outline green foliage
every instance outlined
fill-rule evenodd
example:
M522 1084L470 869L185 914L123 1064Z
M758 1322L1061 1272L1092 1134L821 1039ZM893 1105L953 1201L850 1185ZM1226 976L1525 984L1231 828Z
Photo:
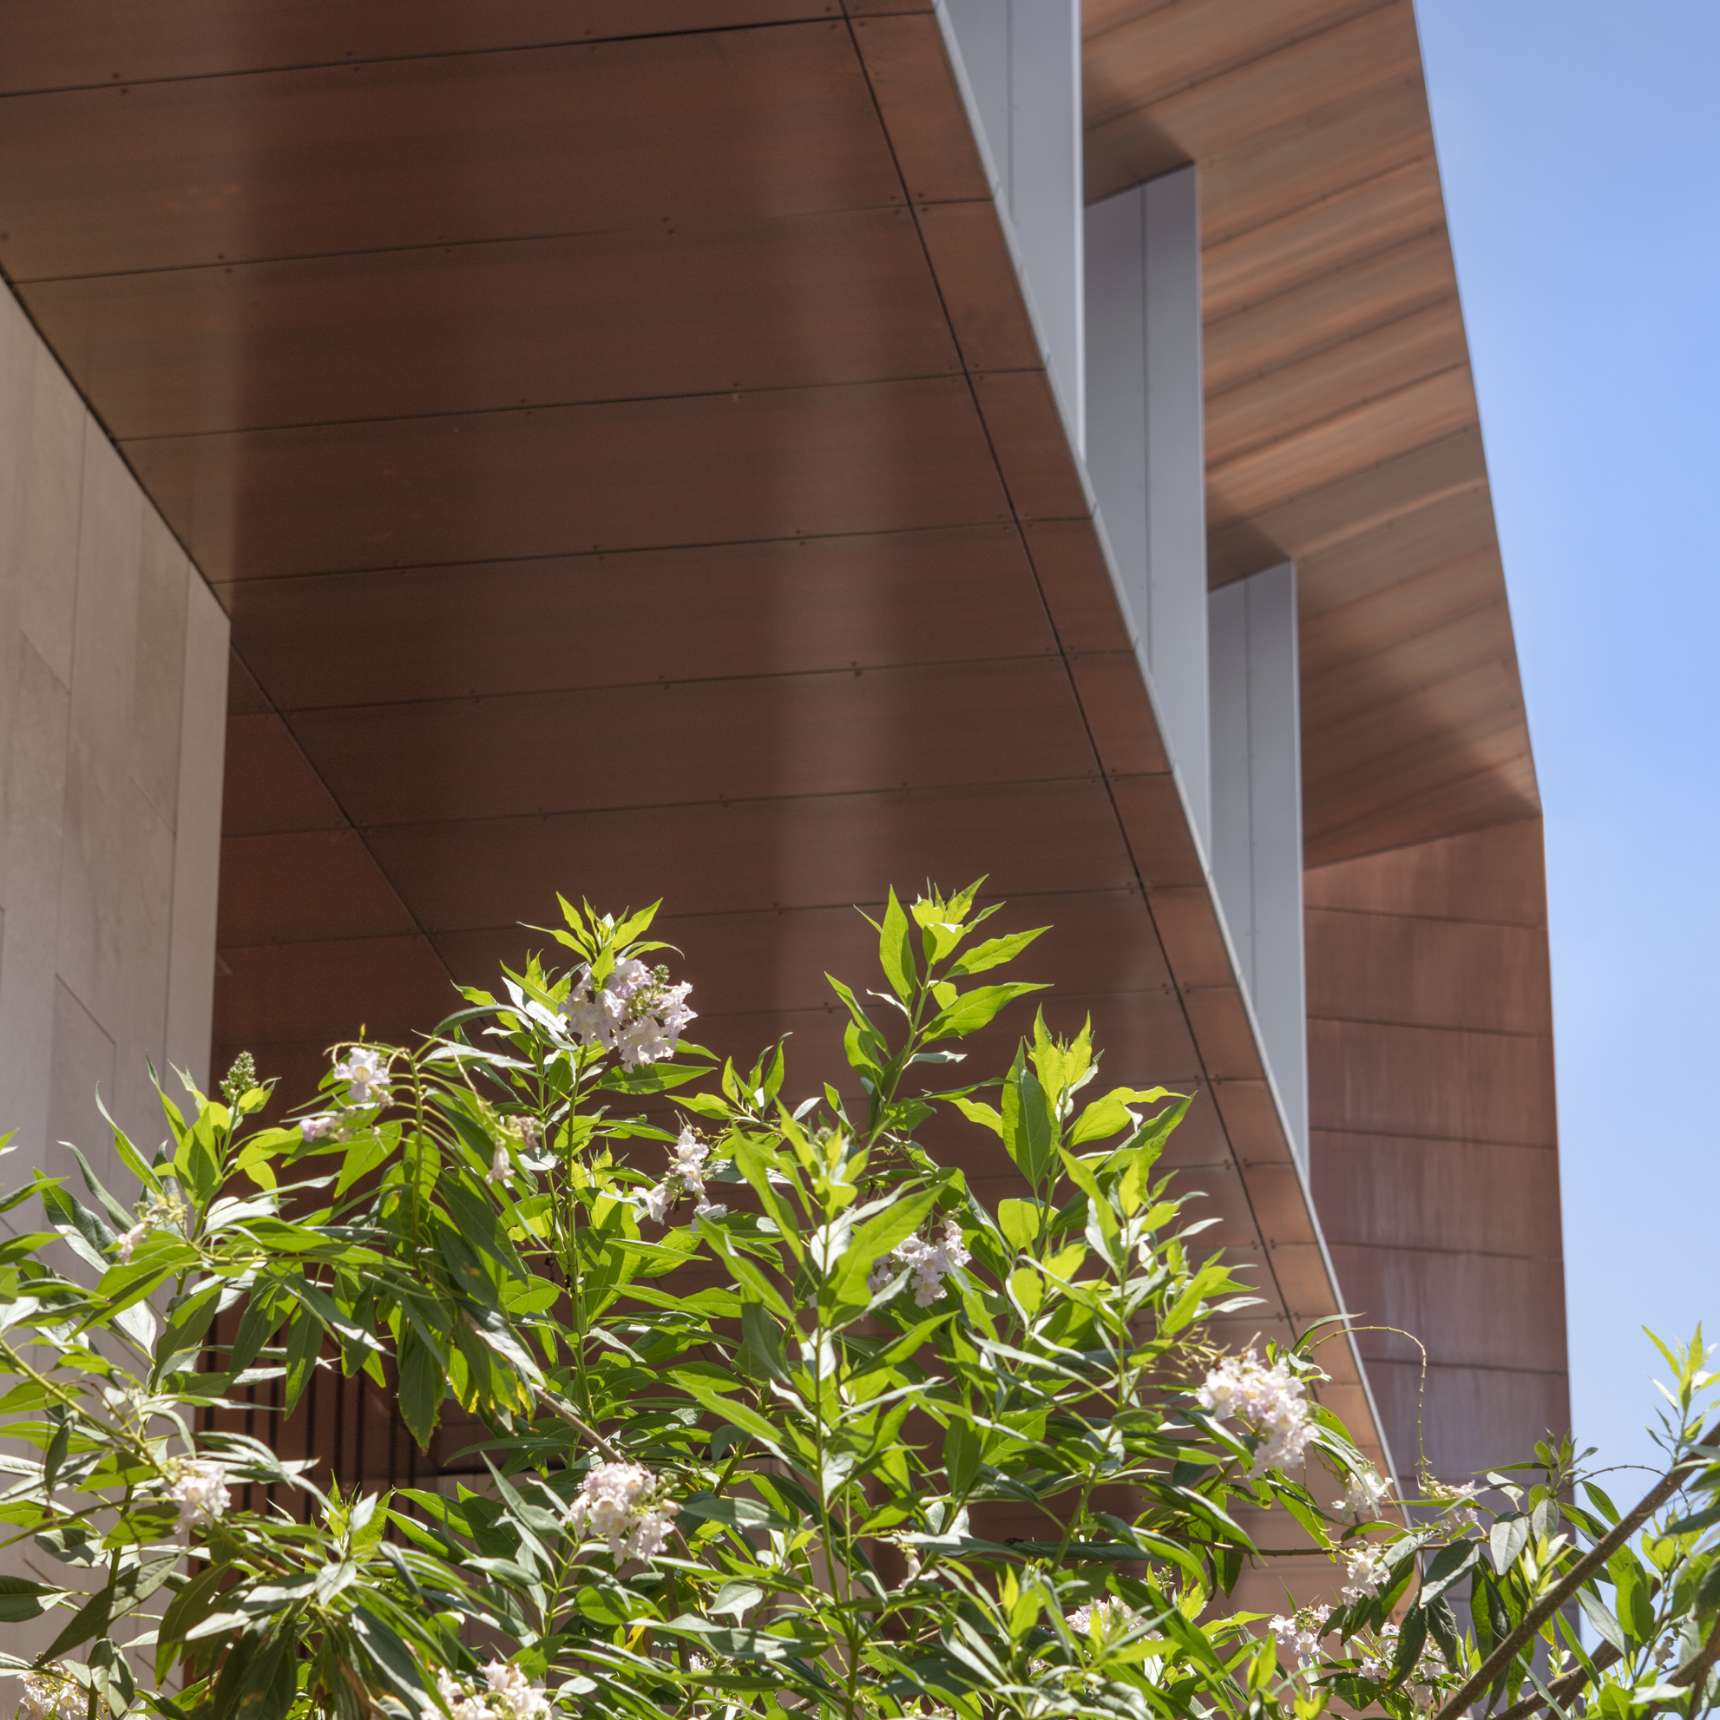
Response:
M882 988L860 993L833 978L852 1089L795 1096L783 1045L742 1068L685 1041L686 994L653 959L652 908L615 920L567 902L551 937L577 964L562 972L534 957L414 1046L341 1046L314 1110L287 1118L244 1058L214 1097L161 1098L166 1136L154 1153L114 1131L129 1196L106 1189L84 1162L3 1197L11 1212L36 1199L47 1227L0 1243L0 1539L35 1551L51 1578L0 1578L0 1622L42 1632L35 1660L0 1654L0 1713L10 1690L27 1714L210 1716L899 1716L1314 1716L1335 1702L1404 1719L1464 1704L1631 1715L1709 1705L1720 1598L1720 1464L1699 1420L1713 1384L1701 1343L1669 1350L1668 1491L1644 1527L1625 1521L1568 1444L1542 1447L1532 1468L1487 1476L1488 1506L1428 1480L1421 1501L1393 1502L1336 1417L1315 1404L1317 1332L1292 1351L1220 1356L1207 1328L1253 1301L1222 1260L1206 1257L1160 1158L1190 1099L1152 1086L1101 1087L1090 1031L1060 1040L1037 1015L1000 1076L970 1077L961 1048L1039 986L1001 978L1039 933L983 936L975 887L887 905L876 925ZM456 1415L483 1459L477 1477L381 1492L333 1486L234 1426L255 1387L294 1410L317 1375L340 1371L388 1390L421 1447ZM1265 1620L1228 1600L1245 1571L1289 1550L1341 1568L1343 1605ZM944 1155L964 1137L1014 1166L1016 1191L989 1206Z

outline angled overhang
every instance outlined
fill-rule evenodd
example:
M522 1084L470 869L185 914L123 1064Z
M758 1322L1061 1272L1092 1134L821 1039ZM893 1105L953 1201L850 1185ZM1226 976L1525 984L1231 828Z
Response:
M1215 583L1294 558L1301 586L1306 836L1311 866L1535 814L1538 800L1411 0L1294 0L1244 7L1217 0L1095 0L1084 7L1086 176L1093 198L1191 161L1200 171L1205 326L1210 567Z
M1238 1338L1331 1316L1342 1304L1123 614L942 31L929 0L641 0L500 7L422 0L340 9L203 0L141 25L123 0L30 0L0 22L0 259L20 298L234 617L216 1055L244 1046L300 1082L359 1015L381 1033L422 1025L449 983L513 954L554 888L671 900L676 941L711 965L702 998L711 1042L741 1050L794 1029L804 1078L838 1074L819 968L863 959L847 904L895 882L992 872L995 889L1056 926L1045 965L1124 1067L1204 1094L1178 1150L1270 1305ZM1532 811L1534 793L1408 6L1088 5L1088 155L1095 193L1195 159L1204 196L1210 519L1216 579L1294 558L1304 585L1309 859L1331 860ZM1334 1401L1379 1443L1356 1352L1331 1342ZM390 1461L341 1424L319 1440L361 1466Z

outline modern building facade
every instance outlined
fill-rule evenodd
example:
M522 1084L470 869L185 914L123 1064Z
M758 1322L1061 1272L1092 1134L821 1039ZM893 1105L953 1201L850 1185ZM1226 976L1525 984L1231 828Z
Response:
M0 831L0 1110L37 1160L98 1136L90 1092L142 1127L144 1055L205 1071L241 1049L307 1092L333 1039L428 1025L461 980L518 956L556 888L615 904L663 895L714 1047L750 1051L784 1030L808 1082L840 1052L820 973L863 942L849 905L919 881L979 875L1057 931L1041 945L1065 1017L1090 1011L1113 1068L1200 1092L1176 1153L1266 1302L1235 1338L1352 1312L1355 1342L1325 1346L1333 1402L1400 1471L1461 1476L1516 1455L1568 1418L1540 814L1410 0L549 0L199 3L148 16L116 0L23 0L0 16L0 626L6 812ZM406 1462L384 1404L327 1394L308 1437L350 1475Z

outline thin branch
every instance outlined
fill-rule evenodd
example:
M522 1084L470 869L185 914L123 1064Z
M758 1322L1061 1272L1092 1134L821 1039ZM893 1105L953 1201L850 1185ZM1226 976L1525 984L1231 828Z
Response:
M1477 1669L1431 1720L1454 1720L1480 1698L1504 1673L1550 1618L1554 1617L1607 1562L1681 1487L1694 1459L1687 1457L1673 1466L1621 1521L1576 1562L1558 1583L1525 1612L1524 1618L1495 1648ZM1697 1441L1697 1449L1720 1445L1720 1422Z
M1668 1681L1674 1685L1691 1687L1700 1696L1709 1674L1720 1660L1720 1621L1717 1622L1703 1646L1694 1657L1675 1673Z
M1621 1650L1607 1642L1592 1657L1592 1667L1578 1666L1549 1685L1545 1696L1538 1691L1495 1716L1490 1720L1526 1720L1544 1709L1550 1700L1557 1706L1580 1692L1594 1672L1606 1670L1623 1658Z
M612 1461L617 1462L626 1461L623 1453L572 1409L548 1392L538 1388L536 1395L538 1402L553 1415L574 1429Z

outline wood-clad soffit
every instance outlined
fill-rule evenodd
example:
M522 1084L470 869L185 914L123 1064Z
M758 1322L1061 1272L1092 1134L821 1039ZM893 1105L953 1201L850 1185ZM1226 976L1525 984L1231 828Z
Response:
M1087 0L1083 10L1086 189L1093 200L1191 161L1198 165L1201 201L1210 575L1218 584L1294 558L1304 610L1305 830L1310 866L1527 816L1539 806L1411 0Z
M383 1035L432 1017L451 982L519 953L556 887L608 901L667 896L713 1046L743 1052L792 1029L799 1081L841 1076L818 972L883 885L990 874L1026 917L1053 921L1045 974L1070 984L1060 1020L1091 1010L1115 1065L1202 1094L1179 1147L1269 1304L1260 1321L1303 1324L1337 1309L1331 1278L1098 543L934 15L913 0L658 0L475 8L442 0L378 0L360 13L310 0L193 0L144 32L118 0L25 0L6 9L0 123L0 265L232 615L237 656L228 733L217 1038L304 1085L357 1010ZM1331 1364L1348 1413L1369 1414L1353 1354Z

